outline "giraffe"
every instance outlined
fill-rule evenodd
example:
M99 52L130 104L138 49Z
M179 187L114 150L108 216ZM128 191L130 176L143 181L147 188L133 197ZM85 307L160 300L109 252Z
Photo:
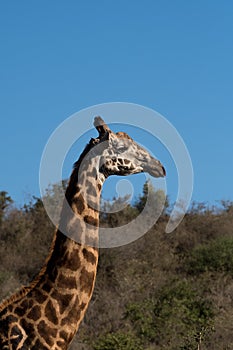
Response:
M161 163L140 146L129 136L123 132L114 133L105 123L101 117L95 117L94 124L99 134L97 138L92 138L84 150L79 159L74 165L66 191L59 225L55 232L50 252L42 269L31 283L0 304L0 350L64 350L68 348L78 329L90 301L95 283L98 259L98 234L99 216L98 211L101 191L104 181L112 174L125 176L142 172L147 172L155 177L165 177L165 170Z

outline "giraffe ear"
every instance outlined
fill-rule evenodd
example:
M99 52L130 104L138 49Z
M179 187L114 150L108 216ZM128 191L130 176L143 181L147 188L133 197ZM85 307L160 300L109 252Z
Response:
M111 131L107 125L105 123L103 119L99 116L98 116L96 117L95 117L94 121L94 125L98 132L99 132L99 136L102 137L105 135L110 133Z

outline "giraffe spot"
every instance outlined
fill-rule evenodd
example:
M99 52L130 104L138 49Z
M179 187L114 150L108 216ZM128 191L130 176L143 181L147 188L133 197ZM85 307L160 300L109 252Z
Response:
M86 183L87 188L86 190L88 194L95 197L97 195L96 191L96 187L92 184L93 183L87 180Z
M48 297L39 290L37 290L36 293L35 298L36 302L40 303L38 304L43 304L47 298Z
M11 312L13 311L13 305L8 305L8 309L10 313Z
M37 349L44 350L48 350L48 348L41 344L42 343L38 340L37 340L34 346L31 347L31 350L39 350Z
M77 308L72 308L68 314L61 322L61 326L63 326L67 324L67 323L72 324L76 324L79 319L80 319L81 311L76 309Z
M84 160L83 160L81 164L83 164L81 166L81 170L82 172L86 172L87 171L89 166L89 162L86 160L88 159Z
M67 349L67 345L63 342L61 341L57 341L57 344L58 348L56 348L60 350L60 349L64 350L62 349L66 350Z
M59 288L70 289L76 289L77 287L77 285L75 277L71 276L66 276L63 274L61 274L58 279L57 284Z
M30 309L33 305L33 300L31 299L25 299L20 303L20 307L21 307L26 310L26 309Z
M55 345L54 344L54 340L51 338L55 338L57 334L57 330L48 326L44 320L42 320L38 325L38 327L37 328L40 335L45 341L49 346ZM39 348L40 350L40 347Z
M14 326L11 330L11 332L10 337L14 338L14 345L16 349L17 347L17 346L21 341L23 339L23 335L19 328L16 326Z
M5 317L4 316L3 318L4 314L1 314L0 325L0 329L6 328L5 327L5 326L13 323L18 321L18 318L14 316L10 315L9 315Z
M29 305L27 304L29 304L28 300L24 300L15 308L14 313L19 316L22 317L25 313Z
M85 208L84 201L82 194L78 194L78 195L74 197L73 202L75 206L76 211L77 209L78 214L81 214Z
M45 315L49 321L56 325L58 324L58 319L56 313L56 311L51 300L49 300L45 308Z
M24 330L25 330L26 334L34 335L35 334L34 325L23 318L20 320L20 324Z
M82 183L84 182L85 174L86 173L82 172L80 178L79 177L79 182Z
M68 342L70 337L69 335L70 334L64 331L60 331L59 336L59 338L61 338L65 340L65 342Z
M87 172L87 176L92 177L94 178L97 174L97 171L95 167L92 169L93 170Z
M25 309L19 306L15 308L14 313L19 316L22 317L25 313Z
M50 296L56 300L57 300L59 307L60 314L64 314L62 313L68 308L73 296L69 294L60 294L59 292L55 291Z
M66 268L71 270L74 271L78 270L80 268L81 264L79 256L79 251L78 249L74 249L68 256L67 254L67 259L63 262L63 266Z
M97 185L99 192L102 188L102 185L100 184Z
M51 288L51 286L50 281L46 281L43 286L43 290L48 293L50 292Z
M34 321L38 320L41 316L41 311L39 306L37 305L33 307L30 311L27 316L28 318L34 320Z
M94 272L88 272L84 267L81 271L80 277L80 281L81 291L85 291L89 296L91 295L94 281L94 276L95 278Z
M118 132L116 133L117 137L122 138L126 138L130 140L132 140L132 139L127 133L123 132Z
M97 259L95 255L90 251L88 251L85 247L82 252L83 252L83 255L84 257L87 261L88 262L92 264L95 264L97 261Z
M131 162L129 160L125 159L124 162L124 164L129 164Z
M82 302L79 306L79 307L81 310L85 310L85 309L87 305L86 303Z
M85 215L87 216L84 216L84 221L88 224L92 226L93 226L97 227L98 225L98 219L95 218L89 215Z

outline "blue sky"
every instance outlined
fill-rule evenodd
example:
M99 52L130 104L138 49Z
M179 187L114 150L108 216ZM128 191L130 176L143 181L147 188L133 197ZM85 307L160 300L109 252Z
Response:
M7 191L18 204L23 203L32 195L39 195L39 165L43 149L51 133L61 122L74 113L84 108L101 103L114 101L131 102L146 106L157 111L167 118L176 128L184 139L192 159L195 178L193 196L194 200L212 203L216 200L225 199L233 200L232 176L233 124L233 3L225 0L221 1L126 1L47 1L33 2L27 0L2 2L0 6L0 38L1 42L0 69L1 164L0 189ZM168 192L172 197L177 190L170 185ZM165 163L169 163L169 158L165 158Z

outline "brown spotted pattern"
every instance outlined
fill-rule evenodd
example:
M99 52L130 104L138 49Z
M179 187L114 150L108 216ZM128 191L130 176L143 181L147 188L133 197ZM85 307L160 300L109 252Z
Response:
M90 141L74 166L66 192L66 198L72 210L68 210L65 202L62 210L60 225L55 233L50 252L45 264L38 275L29 286L23 288L17 293L0 305L0 350L67 350L85 313L93 291L98 261L98 231L99 219L98 212L101 189L105 179L109 174L126 175L142 171L142 167L132 161L132 149L138 162L140 149L128 135L122 132L115 134L110 130L100 117L96 117L94 124L99 133L99 137ZM124 158L118 155L117 146L119 142L119 148L124 148ZM102 145L96 152L95 145ZM65 229L68 236L61 232ZM131 150L127 156L127 148ZM145 156L145 150L142 150L143 156ZM94 245L88 245L87 241Z

